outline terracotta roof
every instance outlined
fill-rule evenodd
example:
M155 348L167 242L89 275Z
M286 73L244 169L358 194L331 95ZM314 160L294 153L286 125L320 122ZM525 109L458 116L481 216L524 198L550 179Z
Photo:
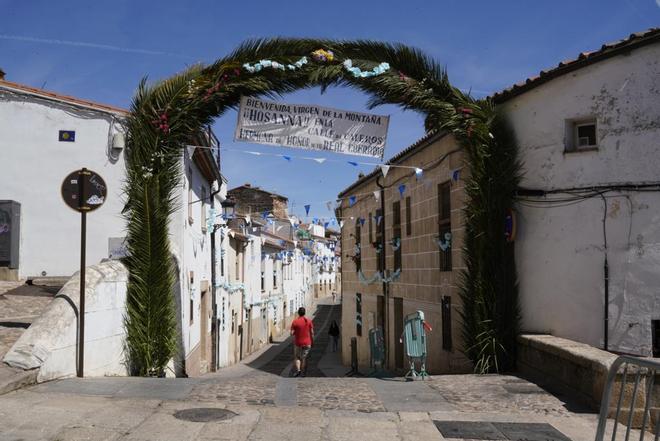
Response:
M525 92L555 78L584 67L620 54L625 53L637 48L660 41L660 28L652 28L645 31L634 33L624 39L602 45L601 48L593 51L580 53L576 58L561 61L556 67L540 71L538 76L531 77L500 92L495 93L492 97L496 103L501 103Z
M389 159L385 164L395 164L403 159L409 154L414 153L417 149L422 148L445 136L446 132L434 131L429 132L421 138ZM373 171L354 182L348 187L338 194L338 198L344 197L349 191L374 178L381 172L379 167L375 167Z
M93 109L109 113L126 115L129 113L128 110L108 105L98 103L52 92L4 80L0 80L0 89L7 89L38 96L50 100L68 103L70 104Z

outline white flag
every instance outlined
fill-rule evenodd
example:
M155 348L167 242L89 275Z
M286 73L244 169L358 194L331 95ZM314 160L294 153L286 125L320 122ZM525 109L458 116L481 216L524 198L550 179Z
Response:
M374 191L373 194L377 202L378 200L379 202L380 196L380 191Z
M384 178L386 177L388 172L390 168L390 165L387 165L383 164L379 166L381 167L380 168Z

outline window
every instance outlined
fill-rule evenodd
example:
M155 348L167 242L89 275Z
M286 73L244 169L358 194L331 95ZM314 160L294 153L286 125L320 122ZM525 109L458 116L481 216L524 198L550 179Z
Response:
M261 290L262 292L265 291L265 273L262 269L261 274Z
M440 255L440 271L452 271L452 261L451 257L452 245L451 220L450 189L450 183L447 182L442 184L438 184L438 215L439 233L437 237Z
M373 235L373 217L371 213L369 213L368 216L369 240L370 244L374 242Z
M660 357L660 320L652 320L652 356L655 358Z
M394 269L398 270L402 268L402 257L401 244L402 240L401 233L401 209L399 200L392 203L393 213L393 221L392 244L394 251Z
M405 203L406 207L406 236L410 236L412 232L411 215L411 199L410 197L406 197Z
M377 255L377 271L382 272L384 268L385 251L382 247L383 228L384 224L382 214L382 210L378 209L375 216L376 226L376 236L375 241L376 245L376 249L381 251Z
M220 254L220 274L223 278L225 275L225 250L223 249L221 249Z
M357 293L356 296L356 335L358 336L362 336L362 297L361 293Z
M595 118L586 118L588 119L572 120L566 120L565 149L568 152L572 152L597 149L597 126Z
M207 231L206 203L207 196L207 192L206 188L202 186L201 189L200 211L201 227L202 233L206 233Z
M276 289L277 289L278 285L277 272L277 266L276 262L274 262L273 269L273 288Z
M190 270L189 275L189 280L190 286L189 290L190 295L189 302L189 320L190 324L193 324L194 318L194 302L193 298L194 276L194 272Z
M192 177L192 168L188 167L187 177L188 183L188 222L192 225L194 221L193 216L193 200Z
M355 230L355 251L354 249L355 256L355 260L356 272L361 272L361 226L359 220L360 219L356 219Z

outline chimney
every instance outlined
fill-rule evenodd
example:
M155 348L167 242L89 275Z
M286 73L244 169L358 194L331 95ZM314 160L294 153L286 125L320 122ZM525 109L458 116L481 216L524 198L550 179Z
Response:
M6 74L0 67L0 80L5 80L5 74Z

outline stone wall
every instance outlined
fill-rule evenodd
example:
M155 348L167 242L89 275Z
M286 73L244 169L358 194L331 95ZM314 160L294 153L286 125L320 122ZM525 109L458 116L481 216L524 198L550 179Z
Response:
M519 335L518 340L518 353L517 364L519 372L524 376L538 383L551 391L567 395L595 410L600 409L609 371L618 356L585 344L549 335ZM648 389L647 390L648 370L642 370L635 401L632 424L635 429L641 427ZM630 411L636 370L629 367L622 402L620 421L626 425ZM651 427L657 427L657 422L660 412L660 375L656 372L653 390L651 394L650 417ZM620 369L614 384L611 398L608 404L610 417L614 417L623 379L623 373Z
M86 268L85 347L84 370L85 376L105 376L128 375L124 354L125 331L123 320L125 312L126 290L128 271L119 261L108 261ZM3 361L13 367L27 370L40 369L36 380L40 382L76 375L77 331L77 318L79 301L80 281L79 273L75 273L62 288L43 314L27 329L5 356Z

